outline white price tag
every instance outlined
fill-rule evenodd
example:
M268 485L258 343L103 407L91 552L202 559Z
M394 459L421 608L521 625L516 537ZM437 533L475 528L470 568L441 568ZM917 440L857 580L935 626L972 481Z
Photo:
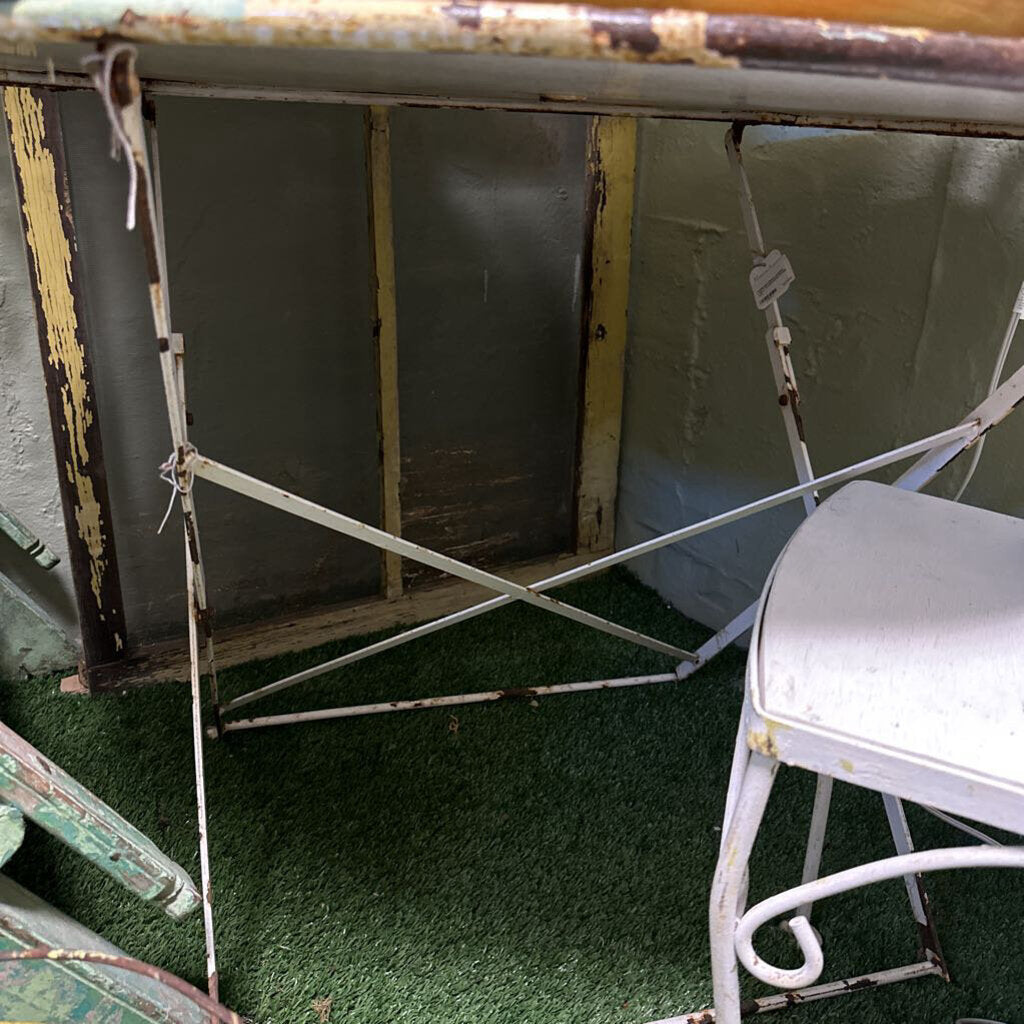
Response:
M755 267L750 273L749 280L757 308L763 310L783 296L795 279L795 275L787 256L776 250L772 250L767 256L764 263Z

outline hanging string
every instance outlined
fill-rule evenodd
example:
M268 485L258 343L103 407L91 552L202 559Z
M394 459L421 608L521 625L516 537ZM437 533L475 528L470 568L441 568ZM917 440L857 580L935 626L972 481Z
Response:
M168 520L177 497L190 493L194 482L194 476L191 469L186 465L181 475L184 479L179 479L177 454L172 452L166 461L160 465L159 477L171 486L172 491L168 505L157 532L161 533ZM183 461L198 452L191 443L186 442L183 448Z
M119 106L114 102L112 78L114 62L122 55L126 55L129 63L129 73L133 73L137 50L129 43L115 43L98 53L89 54L82 59L82 65L89 75L103 103L111 130L111 157L116 160L124 153L128 167L129 184L126 226L129 231L134 229L135 223L138 182L138 171L131 144L124 127Z

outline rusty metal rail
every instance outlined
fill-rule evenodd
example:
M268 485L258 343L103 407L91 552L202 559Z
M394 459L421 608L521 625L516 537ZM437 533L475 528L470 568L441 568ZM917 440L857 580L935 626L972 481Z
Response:
M112 39L151 44L321 48L367 51L505 55L570 59L818 72L1024 89L1024 39L746 14L728 15L686 10L609 9L596 6L545 3L443 3L420 0L299 0L226 4L220 0L192 3L143 0L124 6L95 2L68 4L59 0L14 0L0 18L0 38L23 44L89 42Z

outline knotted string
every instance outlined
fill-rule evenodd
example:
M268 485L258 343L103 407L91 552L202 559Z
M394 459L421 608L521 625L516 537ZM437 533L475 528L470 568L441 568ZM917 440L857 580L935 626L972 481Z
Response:
M176 497L190 493L194 482L194 475L191 469L186 465L182 472L183 482L177 474L178 460L177 453L172 452L166 461L160 465L160 478L172 487L172 491L166 511L157 532L159 536L169 519ZM182 462L190 455L196 454L196 448L187 441L183 447Z

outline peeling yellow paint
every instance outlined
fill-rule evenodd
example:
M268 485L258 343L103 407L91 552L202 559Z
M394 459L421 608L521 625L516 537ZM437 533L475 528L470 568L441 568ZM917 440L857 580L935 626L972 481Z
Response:
M629 294L631 236L635 178L636 122L633 118L598 116L591 120L587 151L588 176L593 184L591 199L596 205L590 260L590 289L585 356L584 387L577 487L577 550L604 551L613 547L623 396L623 382Z
M370 204L370 227L374 288L372 299L374 310L378 396L378 433L381 470L381 487L382 527L391 534L400 535L402 531L400 480L401 476L399 398L397 355L397 312L394 253L390 142L390 115L387 107L371 106L367 113L367 168ZM382 552L385 596L391 600L402 595L402 558L394 552Z
M779 730L784 727L778 723L766 720L764 724L766 728L762 731L753 729L748 730L747 743L749 748L767 757L778 758L779 750L776 736Z
M83 349L77 338L78 324L72 289L72 255L63 224L55 163L47 144L42 102L33 96L28 88L6 87L3 94L12 153L22 185L26 243L38 286L49 364L60 369L64 379L59 398L70 456L64 468L76 498L75 521L90 558L90 584L98 606L102 606L102 586L106 563L104 552L104 525L88 467L90 456L85 435L93 420Z

